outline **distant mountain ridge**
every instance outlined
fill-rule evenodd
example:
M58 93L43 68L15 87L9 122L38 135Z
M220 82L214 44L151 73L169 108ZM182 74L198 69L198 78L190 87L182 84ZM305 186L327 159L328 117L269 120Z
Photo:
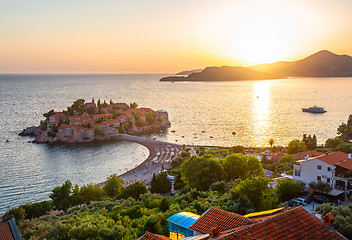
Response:
M275 74L282 75L288 77L352 77L352 57L347 55L338 55L326 50L322 50L307 57L301 60L290 62L286 62L282 61L278 62L265 64L261 64L249 67L251 69L258 71L269 72Z
M195 69L193 70L188 70L177 73L176 75L190 75L192 73L197 73L202 71L204 69Z
M290 77L352 77L352 57L347 55L338 55L326 50L322 50L303 59L291 62L287 61L281 61L273 63L261 64L248 67L231 66L213 67L208 67L199 72L192 72L187 77L173 76L161 78L160 81L227 81L250 80L259 80L274 79ZM185 71L181 73L187 73Z
M221 67L206 67L203 71L196 73L192 73L186 77L175 76L165 77L159 80L162 81L226 81L249 80L275 79L281 78L272 74L261 72L247 68L243 67L223 66Z

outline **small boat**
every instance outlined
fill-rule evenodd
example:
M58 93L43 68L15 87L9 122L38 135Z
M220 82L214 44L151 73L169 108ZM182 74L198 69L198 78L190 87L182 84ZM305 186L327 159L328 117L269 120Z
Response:
M312 107L306 108L302 108L303 113L304 112L317 113L324 113L328 111L324 110L324 108L315 106Z

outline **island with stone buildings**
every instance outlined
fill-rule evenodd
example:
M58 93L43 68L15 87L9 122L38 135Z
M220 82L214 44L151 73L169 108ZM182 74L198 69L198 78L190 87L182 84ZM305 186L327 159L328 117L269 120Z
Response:
M40 122L40 126L26 128L19 135L26 136L35 136L34 142L39 143L75 143L114 140L122 134L139 135L154 132L168 127L171 125L168 119L168 113L164 110L159 110L155 111L150 108L140 107L139 109L137 103L114 103L111 99L109 103L104 100L102 103L101 100L88 102L83 99L77 99L72 106L61 112L57 112L53 110L43 114L45 119Z

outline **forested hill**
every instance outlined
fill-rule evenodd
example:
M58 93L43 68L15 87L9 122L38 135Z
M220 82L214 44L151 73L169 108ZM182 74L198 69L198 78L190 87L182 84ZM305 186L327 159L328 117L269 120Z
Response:
M226 81L249 80L256 80L273 79L282 78L276 75L262 72L243 67L225 66L220 67L207 67L202 71L198 73L192 73L186 77L173 76L169 77L164 77L159 81Z
M301 60L290 62L284 62L282 61L273 63L265 64L261 64L250 67L252 69L258 71L269 72L275 74L282 75L288 77L352 77L352 57L347 55L338 55L326 50L323 50L316 53Z

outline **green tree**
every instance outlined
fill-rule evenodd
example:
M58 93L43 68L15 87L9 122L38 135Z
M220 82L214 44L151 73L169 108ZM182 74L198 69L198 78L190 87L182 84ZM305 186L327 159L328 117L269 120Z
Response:
M166 172L163 172L156 175L154 173L153 176L151 183L150 192L153 193L169 193L171 190L172 185L170 180L168 179L167 174Z
M135 102L131 103L130 104L130 108L135 109L138 107L138 104Z
M103 191L101 187L99 185L93 184L88 184L81 187L77 197L78 197L79 201L88 205L89 204L93 201L99 201L103 195Z
M293 198L298 196L303 187L302 184L297 181L287 178L287 179L279 181L278 180L278 184L275 187L275 191L280 201L286 201Z
M193 156L186 160L181 166L181 173L183 178L186 183L193 188L204 191L208 190L211 184L218 181L225 179L225 174L224 169L221 164L219 160L208 154L199 157Z
M103 187L104 194L105 196L114 197L118 195L120 193L123 186L123 181L117 174L113 174L109 176Z
M219 181L221 182L217 182L212 184L209 189L212 191L216 191L220 194L224 194L224 193L229 191L230 189L231 191L231 181L230 183L223 181Z
M174 183L174 188L175 190L179 190L183 188L185 185L184 181L182 179L181 171L178 171L178 172L175 178Z
M282 157L281 157L278 162L280 164L288 162L288 163L293 162L294 162L294 159L292 155L286 155Z
M4 221L8 221L12 219L13 218L15 218L17 225L21 220L25 219L26 215L25 210L23 207L19 207L17 208L13 208L7 211L4 215L2 220Z
M226 174L227 180L230 181L239 178L245 179L248 175L248 171L247 156L242 154L233 154L225 158L222 165Z
M164 212L168 210L169 210L170 204L170 203L168 198L164 197L161 201L159 207L162 212Z
M130 197L134 198L135 199L140 200L140 196L143 194L147 193L147 189L144 184L140 183L141 182L136 182L122 189L122 190L118 195L116 198L119 199L126 199Z
M43 215L45 215L49 213L52 207L52 206L51 202L47 201L41 201L43 202L32 203L28 203L20 207L24 208L26 215L26 219L38 218L39 217Z
M295 139L290 142L286 148L286 152L290 154L298 153L299 152L303 152L307 150L306 146L304 142L305 141L301 141L297 139Z
M145 116L146 116L146 121L150 124L156 123L155 122L155 118L153 113L151 112L147 112Z
M340 233L346 237L348 239L352 239L352 205L351 203L347 206L340 205L340 206L335 207L329 204L325 203L316 208L316 212L324 216L328 213L331 212L335 218L334 225L333 227Z
M307 148L307 149L312 150L316 148L317 148L317 139L314 133L313 138L310 134L307 138L306 134L303 134L303 138L302 140L305 144Z
M68 180L66 180L64 184L62 186L58 186L53 189L51 194L49 196L52 200L52 205L56 208L54 209L67 211L68 208L72 206L72 198L70 195L72 192L72 183Z
M325 141L325 147L330 148L335 148L341 144L343 143L341 139L339 138L341 137L336 137L334 138L330 138Z
M271 139L270 138L269 143L271 147L271 153L272 155L272 150L274 142L274 141L275 140Z
M249 200L253 203L254 207L257 211L265 210L274 208L277 204L277 198L271 196L270 193L270 188L268 187L268 183L269 181L267 177L263 176L260 176L256 177L251 177L246 179L236 186L235 190L239 191L239 193L247 196Z
M83 99L79 99L77 100L71 105L71 109L74 110L75 110L79 112L83 112L84 109L85 111L85 105L84 107L85 100Z
M53 108L52 110L51 110L48 112L43 114L44 117L46 117L46 119L50 119L48 118L56 113L55 112Z
M41 120L40 123L40 129L44 131L48 130L47 129L47 121L45 121Z
M350 114L346 125L346 123L342 123L339 127L338 126L337 133L343 141L346 141L352 138L352 114Z
M320 181L316 181L318 182L311 182L308 184L310 188L314 191L319 192L321 194L325 194L329 193L332 189L332 188L329 183L327 183Z
M247 156L247 162L248 168L247 166L248 172L248 176L259 176L264 174L263 168L258 158L254 156Z
M334 149L337 151L341 151L345 153L351 153L352 151L352 150L349 144L345 142L341 144Z

